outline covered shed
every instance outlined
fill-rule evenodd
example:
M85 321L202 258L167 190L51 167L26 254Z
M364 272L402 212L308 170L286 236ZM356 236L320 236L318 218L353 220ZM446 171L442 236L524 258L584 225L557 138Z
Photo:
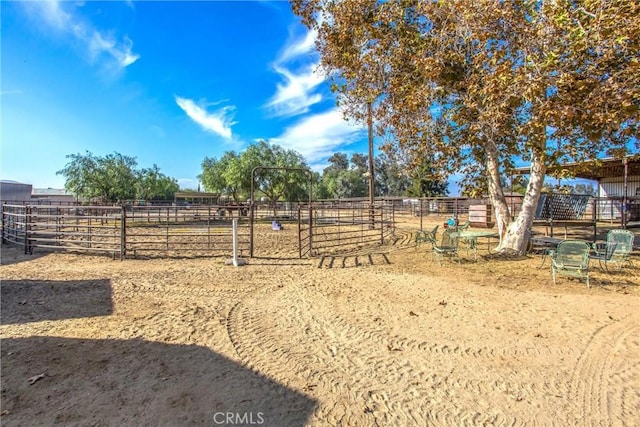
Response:
M198 205L215 205L219 204L220 194L216 193L212 193L191 191L184 191L180 192L176 192L174 196L174 200L176 205L187 205L191 204Z
M629 221L640 221L640 153L620 158L609 158L595 159L587 161L568 163L547 169L547 175L566 176L596 181L597 185L595 200L594 212L597 220L601 221L605 220L620 220L622 227L626 228ZM515 174L530 174L530 167L525 167L514 170Z
M32 188L32 184L26 184L15 181L9 180L0 180L0 201L5 202L29 202L31 198Z
M76 197L72 194L67 193L66 189L44 188L33 188L31 196L32 203L57 204L72 204L76 202Z

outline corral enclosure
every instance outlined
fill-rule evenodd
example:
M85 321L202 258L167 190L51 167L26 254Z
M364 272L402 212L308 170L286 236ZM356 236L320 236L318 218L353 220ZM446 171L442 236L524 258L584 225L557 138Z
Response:
M394 204L386 202L378 202L373 207L359 202L341 203L315 203L311 205L290 205L273 207L240 205L232 206L94 206L2 205L2 241L25 247L25 254L37 250L60 250L109 255L119 259L140 257L175 256L231 256L233 252L232 223L238 222L237 249L240 256L260 256L260 245L267 240L277 240L283 248L278 252L287 257L306 257L351 250L363 247L384 244L393 233ZM288 229L289 233L279 233L276 224ZM290 233L293 228L298 233Z

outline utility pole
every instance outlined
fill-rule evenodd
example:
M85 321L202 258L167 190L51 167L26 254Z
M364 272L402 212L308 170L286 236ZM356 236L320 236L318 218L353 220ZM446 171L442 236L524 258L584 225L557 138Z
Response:
M368 148L369 152L368 156L369 176L369 194L370 216L370 227L371 229L375 228L374 196L374 170L373 147L373 130L372 107L372 103L370 100L367 105L367 110L368 116L367 120L368 124Z

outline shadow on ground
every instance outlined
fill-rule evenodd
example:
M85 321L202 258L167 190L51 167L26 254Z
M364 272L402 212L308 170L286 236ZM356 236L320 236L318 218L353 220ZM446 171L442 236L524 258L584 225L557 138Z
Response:
M1 422L3 426L68 424L81 425L238 425L303 426L314 409L316 402L310 398L273 381L207 348L194 345L175 345L137 340L98 340L35 336L36 337L3 339L1 352L3 373Z
M3 325L75 318L82 318L109 315L113 313L112 292L110 280L105 279L97 280L67 281L2 280L0 284L0 321Z

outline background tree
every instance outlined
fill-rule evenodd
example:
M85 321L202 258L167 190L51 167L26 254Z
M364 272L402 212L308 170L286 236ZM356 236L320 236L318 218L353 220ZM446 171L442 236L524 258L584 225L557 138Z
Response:
M136 183L136 198L147 201L154 200L172 200L176 191L180 190L176 180L165 175L161 172L158 166L154 164L151 168L144 168L137 172Z
M234 181L231 175L233 171L240 167L238 163L239 159L238 155L232 151L226 151L220 159L205 157L201 165L202 171L198 178L203 184L206 191L219 193L232 197L236 203L239 199L239 192L238 182Z
M236 201L249 196L251 188L251 176L253 169L259 166L282 168L299 168L308 169L303 157L293 150L287 150L277 145L273 145L264 140L251 145L240 154L228 151L220 160L213 158L205 158L202 164L202 172L199 176L207 191L219 191L232 196ZM264 169L258 171L255 177L256 191L264 195L273 203L280 200L293 201L308 200L308 177L302 172L287 172L282 169L271 170Z
M336 199L362 197L368 195L367 173L367 156L357 153L353 155L350 163L346 154L337 152L333 154L328 160L330 164L323 172L322 178L323 186L326 190L328 198Z
M640 91L638 76L638 53L640 49L640 4L626 0L598 1L529 1L497 2L492 0L435 2L418 0L397 2L335 2L331 0L292 0L293 9L308 27L318 30L317 44L326 74L330 77L347 116L366 122L366 105L370 103L381 135L389 135L394 139L384 148L412 150L431 160L436 172L444 178L449 170L464 173L461 186L487 192L495 211L495 220L501 237L500 248L522 253L526 245L527 229L531 226L547 168L565 161L580 161L602 153L621 156L633 142L638 150L638 118ZM531 162L531 173L519 215L511 221L500 177L513 168L516 157Z
M405 194L411 183L411 181L404 165L393 156L383 152L374 158L374 172L375 183L374 187L376 196L401 196Z
M105 203L114 203L134 199L136 192L136 173L135 168L137 164L135 158L118 153L110 154L104 157L96 156L88 151L84 154L73 154L65 156L70 160L63 169L56 173L65 176L65 189L80 199L85 202L96 200Z
M105 156L97 156L86 150L85 154L71 154L66 156L69 160L65 167L56 173L65 177L65 189L84 202L116 203L135 199L154 200L152 199L171 200L179 187L176 180L161 173L160 169L154 164L151 168L136 170L137 163L136 159L116 152Z

